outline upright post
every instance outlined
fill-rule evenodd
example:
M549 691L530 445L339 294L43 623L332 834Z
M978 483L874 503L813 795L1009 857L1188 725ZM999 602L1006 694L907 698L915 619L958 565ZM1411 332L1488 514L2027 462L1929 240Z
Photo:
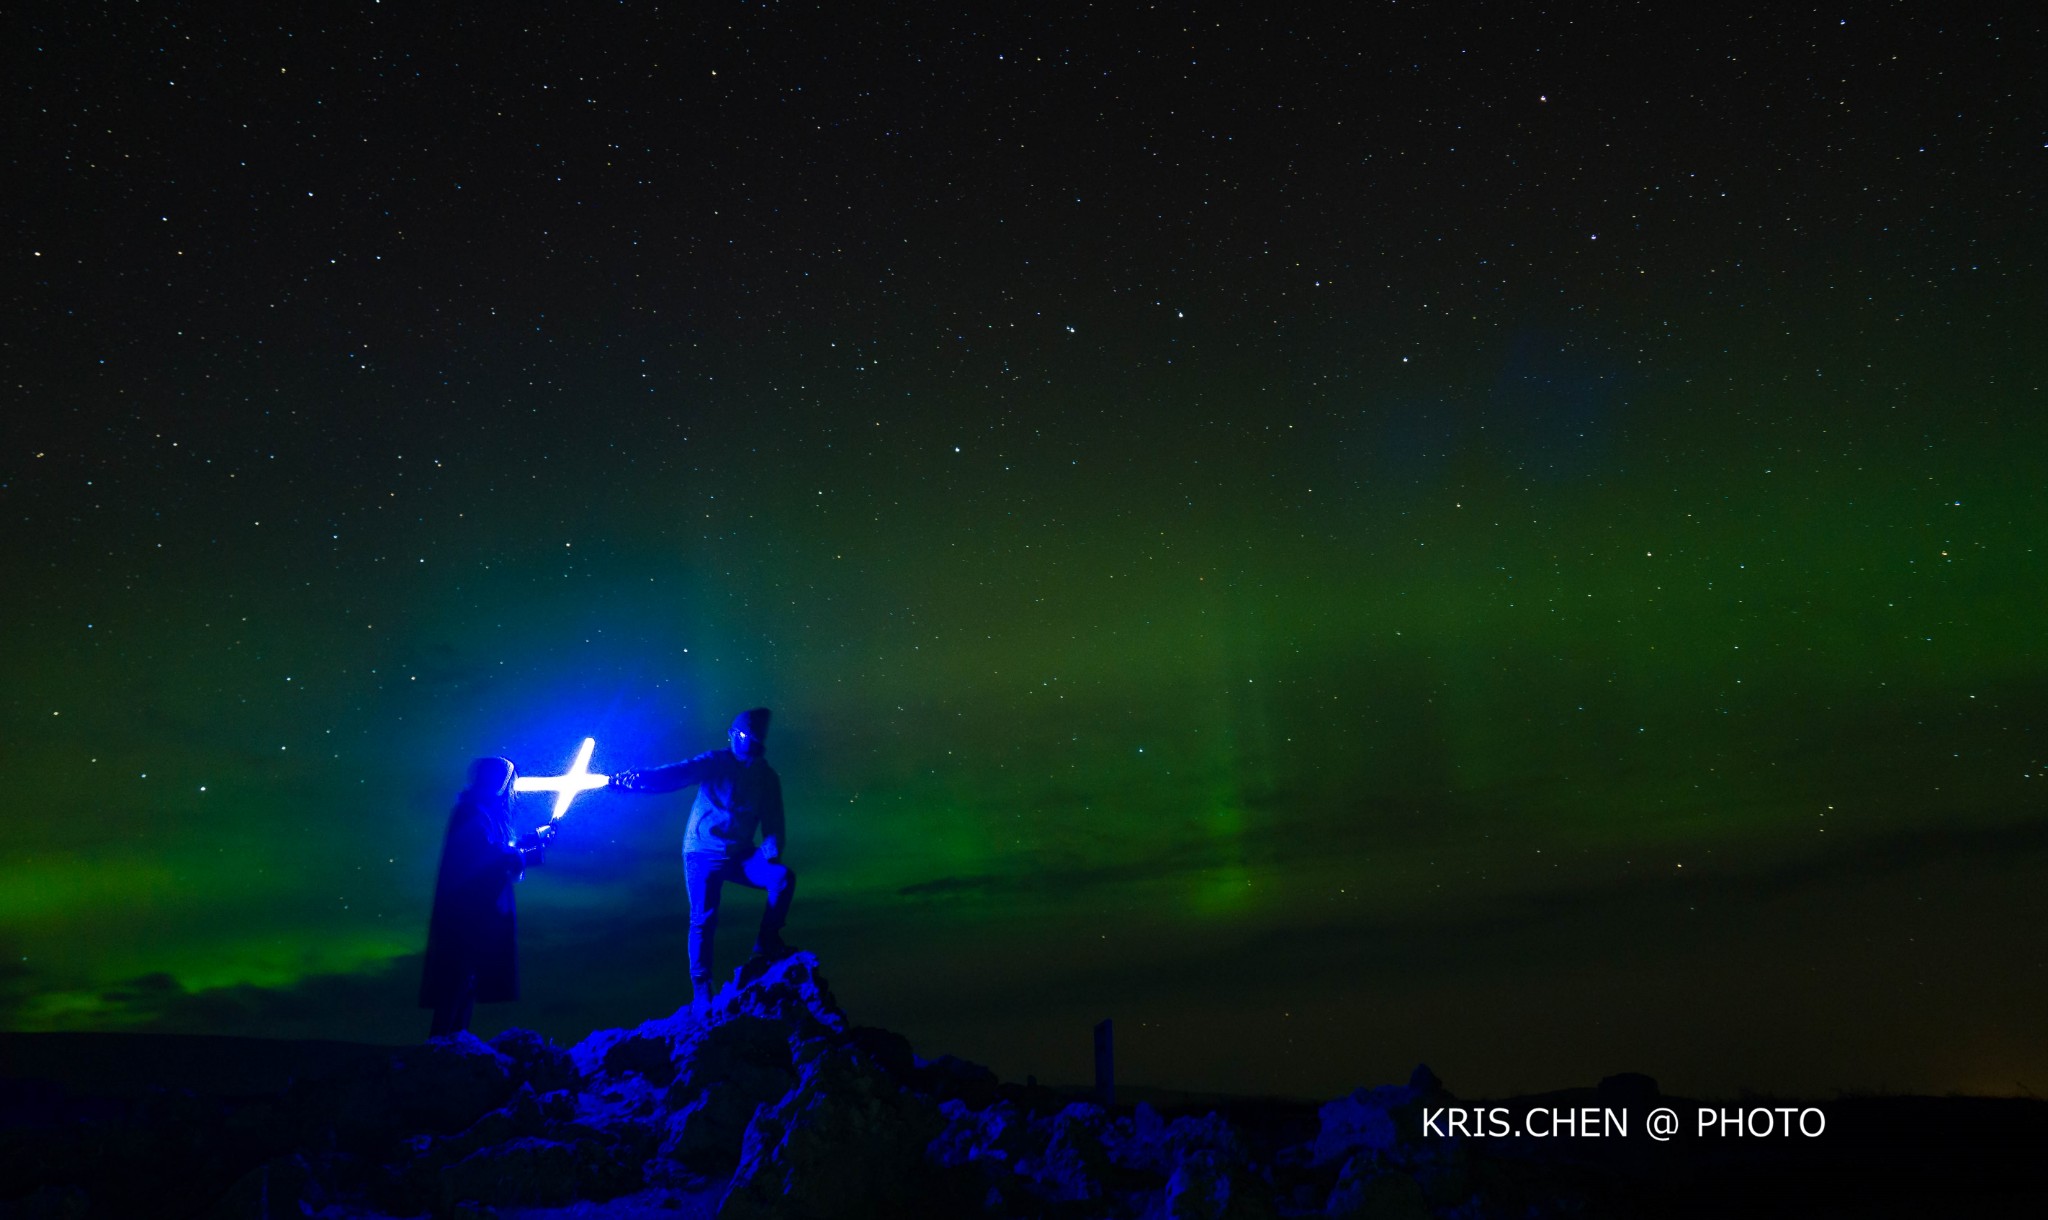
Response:
M1099 1103L1107 1108L1115 1105L1113 1020L1105 1018L1094 1027L1095 1089Z

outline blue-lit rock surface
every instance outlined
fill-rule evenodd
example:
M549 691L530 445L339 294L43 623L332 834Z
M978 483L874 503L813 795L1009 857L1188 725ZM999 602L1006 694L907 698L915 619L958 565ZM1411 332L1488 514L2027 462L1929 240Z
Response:
M1880 1182L1898 1197L1966 1168L1989 1193L2025 1187L1998 1151L2048 1132L2048 1106L1983 1099L1878 1098L1827 1102L1833 1140L1793 1148L1754 1142L1648 1141L1639 1124L1652 1104L1692 1113L1699 1103L1662 1096L1651 1079L1623 1073L1595 1087L1487 1103L1459 1102L1426 1067L1404 1084L1363 1087L1329 1102L1181 1097L1105 1108L1076 1091L1003 1083L985 1068L946 1056L923 1057L899 1034L854 1024L838 1006L813 954L799 953L717 998L701 1023L683 1011L629 1028L597 1030L569 1048L516 1028L485 1042L467 1033L403 1048L308 1046L299 1078L254 1088L283 1061L284 1045L202 1039L96 1043L101 1060L128 1063L126 1080L65 1069L66 1041L9 1041L0 1092L0 1217L58 1218L497 1217L525 1220L823 1220L830 1217L987 1216L1201 1220L1667 1214L1669 1206L1713 1204L1752 1214L1794 1214L1819 1197L1864 1198ZM1612 1111L1637 1124L1628 1138L1545 1140L1433 1131L1424 1114L1478 1107L1519 1131L1534 1112ZM270 1057L262 1072L232 1056Z

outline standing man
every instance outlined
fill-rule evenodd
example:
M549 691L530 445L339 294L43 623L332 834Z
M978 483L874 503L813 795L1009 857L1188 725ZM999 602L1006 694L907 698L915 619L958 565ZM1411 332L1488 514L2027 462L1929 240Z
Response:
M645 771L628 770L611 776L611 786L630 792L665 793L696 785L697 789L682 846L686 889L690 903L689 966L693 989L692 1009L700 1018L706 1014L712 993L712 953L720 894L725 883L734 882L767 891L767 901L754 948L754 957L764 964L791 952L779 937L795 892L795 872L779 861L784 845L784 810L779 778L764 756L771 713L767 708L754 708L737 715L728 729L729 748L706 752L684 761ZM757 829L763 835L758 849L754 846Z

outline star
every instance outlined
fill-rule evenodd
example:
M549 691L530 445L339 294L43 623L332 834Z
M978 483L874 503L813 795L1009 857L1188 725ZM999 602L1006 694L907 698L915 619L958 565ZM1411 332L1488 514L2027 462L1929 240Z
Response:
M519 792L550 791L555 793L555 806L550 820L557 820L565 814L574 798L582 792L605 787L609 781L609 776L588 773L587 766L594 749L594 738L585 738L569 770L558 776L520 776L515 780L514 789Z

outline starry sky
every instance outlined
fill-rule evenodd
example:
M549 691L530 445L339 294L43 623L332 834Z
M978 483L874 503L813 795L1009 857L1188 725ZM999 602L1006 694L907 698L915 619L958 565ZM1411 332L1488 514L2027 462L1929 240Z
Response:
M1371 3L1326 18L1225 6L1071 6L1025 15L916 4L505 5L469 16L409 4L42 6L10 38L0 597L0 1026L409 1041L426 1027L413 995L444 814L476 754L557 772L589 735L602 772L711 749L736 709L769 704L801 885L789 938L818 952L852 1015L1021 1079L1086 1080L1092 1023L1113 1016L1126 1083L1319 1097L1429 1064L1464 1095L1564 1087L1638 1069L1681 1091L2048 1089L2048 656L2044 20L2012 8ZM560 846L519 887L525 998L479 1015L564 1037L669 1012L687 997L678 847L688 800L593 794L574 805ZM737 963L759 899L729 900L720 962Z

